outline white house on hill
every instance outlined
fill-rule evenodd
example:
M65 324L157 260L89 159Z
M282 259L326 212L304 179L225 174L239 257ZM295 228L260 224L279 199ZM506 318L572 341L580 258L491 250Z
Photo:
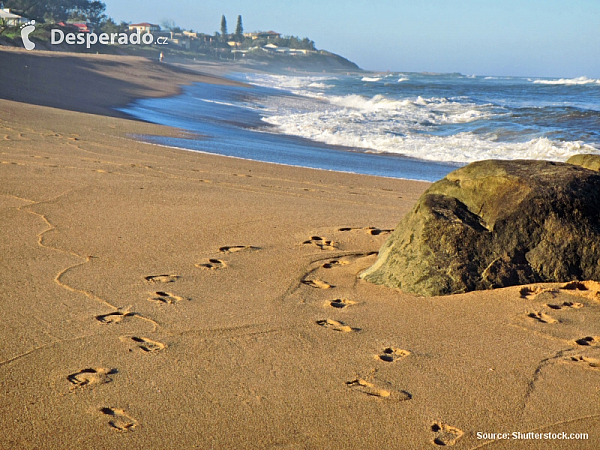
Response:
M129 31L138 32L142 34L155 31L160 31L161 29L159 25L147 23L143 22L145 23L131 24L129 26Z
M29 22L28 19L18 15L10 12L11 9L5 8L0 10L0 20L4 22L10 26L18 26L25 23Z
M254 40L262 38L267 39L281 38L281 34L271 30L272 31L262 32L263 31L248 33L243 33L244 37L253 39Z

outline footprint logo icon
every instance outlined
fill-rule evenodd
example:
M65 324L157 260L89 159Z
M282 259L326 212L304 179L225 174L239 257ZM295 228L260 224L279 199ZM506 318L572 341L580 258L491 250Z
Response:
M24 25L21 30L21 36L23 41L24 47L28 50L33 50L35 47L35 43L34 43L29 40L29 36L35 29L35 20L32 20Z

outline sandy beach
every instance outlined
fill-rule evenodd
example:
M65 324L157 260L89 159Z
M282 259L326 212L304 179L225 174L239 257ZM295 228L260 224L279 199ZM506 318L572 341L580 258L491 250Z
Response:
M173 149L137 142L131 135L176 135L182 131L133 120L115 110L136 98L176 95L180 86L194 82L227 83L231 81L133 57L64 54L1 49L0 54L0 251L0 324L0 449L425 449L451 445L458 449L596 449L600 444L600 284L589 283L568 289L562 284L522 286L443 297L423 298L358 280L357 275L372 264L384 240L427 188L429 183L290 167ZM513 439L511 433L551 434L545 439ZM563 439L563 433L588 433L588 439Z

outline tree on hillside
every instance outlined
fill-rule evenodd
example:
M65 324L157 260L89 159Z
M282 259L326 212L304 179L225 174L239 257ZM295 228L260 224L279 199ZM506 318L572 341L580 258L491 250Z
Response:
M128 22L121 22L121 24L117 24L112 18L108 18L101 26L100 28L102 32L110 34L111 33L119 33L124 32L128 30Z
M310 39L306 37L302 39L301 48L309 50L316 50L315 44L314 41L310 40L308 40Z
M171 19L163 19L160 24L160 25L163 29L168 30L175 33L180 33L184 30L183 29L175 24L175 22Z
M222 15L220 30L221 30L221 36L224 38L222 39L227 39L227 23L226 19L224 15Z
M174 21L171 19L164 19L160 21L160 25L162 29L169 30L170 30L176 26Z
M243 39L243 30L242 19L241 15L238 15L236 27L235 32L236 40L240 43Z
M85 2L79 2L82 4L71 13L69 19L78 21L87 22L99 27L106 21L107 17L104 13L106 6L102 1L87 1Z
M97 26L99 26L106 21L107 17L105 13L106 6L103 2L99 1L92 1L89 5L84 11L86 12L88 21Z
M297 49L302 49L316 51L315 42L306 38L301 39L295 36L285 36L280 38L269 39L267 43L272 43L278 46L283 47L287 47ZM264 45L261 41L257 40L258 41L252 41L257 43L257 45Z

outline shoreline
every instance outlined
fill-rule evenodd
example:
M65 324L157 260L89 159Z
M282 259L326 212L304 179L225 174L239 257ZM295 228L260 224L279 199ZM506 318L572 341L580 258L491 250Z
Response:
M219 86L198 83L184 88L180 95L161 99L145 99L137 100L121 110L140 120L166 125L187 131L191 134L187 139L170 137L140 137L143 141L193 151L205 151L215 154L284 165L350 173L434 182L462 165L422 160L392 153L369 152L365 149L329 144L315 140L283 133L264 131L264 127L274 127L263 121L263 113L252 107L239 106L240 101L254 105L279 101L288 102L295 98L301 101L302 97L289 92L257 86L248 91L236 86Z
M199 73L186 68L134 56L94 55L47 51L39 51L29 52L23 49L0 47L0 56L3 63L0 67L0 98L79 112L124 118L132 118L116 109L125 107L135 100L142 98L157 98L178 95L181 91L181 87L196 82L245 86L243 84L214 75ZM94 85L94 89L87 88Z
M254 162L264 164L294 168L299 169L304 169L324 172L327 173L337 173L351 175L356 175L394 180L398 180L412 182L432 184L432 182L424 179L419 179L405 178L394 176L390 176L369 174L346 171L335 169L329 169L296 165L274 162L261 161L243 157L209 152L210 151L190 149L182 147L172 146L141 140L140 142L170 149L196 153L234 159L242 161Z
M453 444L459 447L594 449L600 441L597 383L600 345L580 338L600 335L600 304L594 291L568 291L559 284L524 292L521 286L427 299L363 282L356 276L372 264L382 243L431 183L291 167L161 147L133 140L130 135L186 136L181 130L100 113L110 99L122 101L131 93L154 90L153 80L128 87L111 72L122 59L110 56L90 73L107 95L88 96L92 83L69 84L67 76L46 87L46 98L37 98L40 88L23 97L52 107L0 99L0 251L0 275L2 315L0 358L0 450L43 448L78 450L94 448L158 449L175 448L261 449L265 448L382 449L424 449ZM490 432L588 433L588 440L488 440ZM60 108L87 97L90 114ZM86 58L61 60L60 68L75 73ZM39 70L30 72L28 84L43 83ZM544 323L531 316L540 311L557 321ZM53 93L71 89L71 99L57 99ZM129 67L145 68L145 63L128 60Z

